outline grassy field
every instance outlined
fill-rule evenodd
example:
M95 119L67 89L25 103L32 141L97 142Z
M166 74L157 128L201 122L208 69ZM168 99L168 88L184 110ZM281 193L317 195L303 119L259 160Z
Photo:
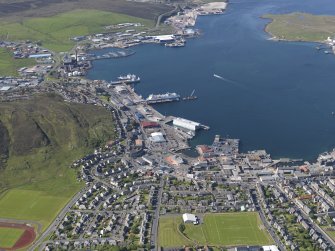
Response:
M0 227L0 247L5 248L9 248L13 246L21 236L23 234L24 230L22 229L10 228L6 228Z
M71 37L85 35L102 32L104 26L114 24L128 22L137 22L141 23L147 27L152 27L154 23L149 20L116 13L94 10L74 10L74 11L63 13L52 17L32 18L19 22L10 22L4 21L0 22L0 38L11 40L25 40L40 41L44 47L58 52L63 51L67 51L74 46L74 42L70 40Z
M178 226L182 221L181 217L165 217L160 220L159 233L159 237L160 245L164 247L171 247L187 245L208 245L222 247L222 246L243 245L265 245L274 243L264 228L257 213L226 213L224 214L206 214L204 217L204 223L199 225L185 224L186 230L185 228L184 235L192 241L190 241L182 237L180 233L177 230Z
M159 229L158 231L159 245L163 247L183 247L181 246L192 244L192 242L188 240L184 237L178 232L178 227L182 220L181 216L174 216L164 217L164 216L159 219Z
M8 218L22 219L23 220L27 219L38 222L43 225L43 230L47 227L50 222L56 217L58 213L65 205L69 198L66 195L62 196L50 195L46 192L34 190L12 189L4 194L1 199L0 202L1 203L0 212L1 217Z
M86 154L92 152L93 148L102 144L109 140L114 138L114 125L111 113L103 108L91 105L73 104L63 101L60 97L51 95L42 95L30 100L25 100L8 103L0 103L0 218L10 218L32 220L41 224L44 230L60 210L84 184L77 182L76 171L69 167L73 161L82 157Z
M50 17L62 13L75 10L79 8L83 9L107 11L119 13L131 16L153 20L156 20L159 15L173 9L173 7L163 4L134 1L116 0L75 0L77 1L69 0L54 0L50 1L32 0L0 0L0 20L15 21L21 22L27 18L38 17Z
M186 227L185 234L191 239L202 244L206 244L218 246L243 245L262 245L269 244L273 242L263 226L257 213L228 213L224 214L206 214L204 218L204 224L196 225L187 224Z
M19 59L15 60L12 54L7 50L3 48L0 48L0 76L17 76L18 74L17 70L23 67L27 66L31 66L37 63L32 59Z
M316 42L323 41L329 37L333 37L335 34L335 16L314 15L303 13L289 13L291 14L277 15L264 15L263 18L267 18L272 20L272 22L266 26L266 31L276 38L281 39L292 41L314 41Z

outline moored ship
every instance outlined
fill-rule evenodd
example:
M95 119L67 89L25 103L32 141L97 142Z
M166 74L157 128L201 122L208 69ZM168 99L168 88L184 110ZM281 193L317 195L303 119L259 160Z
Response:
M149 96L146 100L146 101L148 104L153 103L161 103L166 102L179 101L181 96L175 93L166 93L164 94L153 94L149 95Z
M130 84L139 83L140 81L140 77L139 77L134 74L128 74L124 76L122 76L122 75L118 77L118 80L110 82L112 83L110 84L122 84L120 83Z
M186 101L187 100L196 100L198 97L194 95L195 91L195 89L194 89L191 94L190 96L183 97L182 99Z

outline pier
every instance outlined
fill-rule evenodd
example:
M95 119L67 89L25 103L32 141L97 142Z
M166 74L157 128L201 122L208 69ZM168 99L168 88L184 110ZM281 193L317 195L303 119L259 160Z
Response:
M109 52L102 55L88 54L87 56L87 60L90 61L106 59L121 58L130 56L135 54L136 52L132 50L121 50L119 51Z

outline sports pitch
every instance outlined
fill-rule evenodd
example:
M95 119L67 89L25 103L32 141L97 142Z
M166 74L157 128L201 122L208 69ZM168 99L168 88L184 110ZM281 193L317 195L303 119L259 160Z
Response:
M179 247L185 245L197 245L226 246L253 245L266 245L274 243L261 222L258 214L252 212L250 213L234 213L212 214L204 214L203 223L198 225L189 224L185 224L186 229L185 229L183 237L178 231L178 226L182 221L181 216L162 217L160 221L159 232L159 244L164 247Z
M10 228L0 227L0 247L5 248L11 248L18 240L21 237L25 230L23 229Z
M27 190L17 189L10 189L0 200L0 216L4 218L35 221L41 224L43 230L49 225L56 216L59 211L64 207L69 198L60 196L52 196L40 191Z

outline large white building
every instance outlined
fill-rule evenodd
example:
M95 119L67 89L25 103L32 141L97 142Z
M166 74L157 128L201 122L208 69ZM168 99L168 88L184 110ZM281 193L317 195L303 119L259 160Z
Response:
M266 251L278 251L280 250L276 247L278 246L272 245L268 246L262 246L263 250Z
M176 118L174 119L173 120L173 125L181 128L189 130L194 131L198 130L200 128L201 124L196 122L181 118Z
M150 140L155 143L161 143L166 141L162 133L160 132L153 132L155 133L151 133L151 135Z
M196 223L197 221L197 219L195 215L194 214L190 214L186 213L182 215L184 223Z
M153 39L161 43L174 41L175 37L174 35L159 35L157 36L152 36Z

